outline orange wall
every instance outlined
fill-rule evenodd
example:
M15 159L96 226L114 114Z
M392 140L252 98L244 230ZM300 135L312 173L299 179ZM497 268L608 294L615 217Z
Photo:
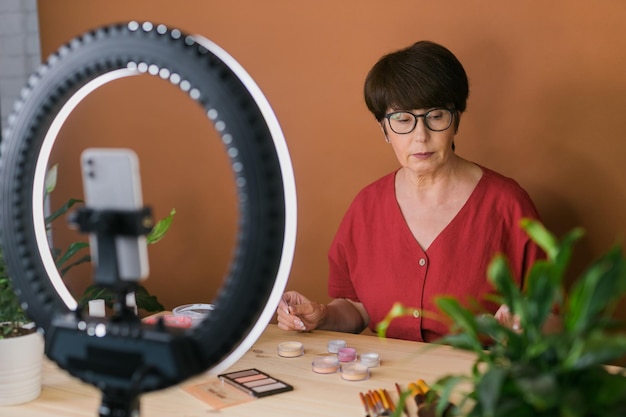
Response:
M503 2L499 0L430 2L414 0L370 1L327 1L306 2L273 0L205 1L110 0L106 2L39 1L42 48L45 56L75 35L99 25L126 20L149 20L207 36L235 57L253 77L271 102L283 128L295 168L299 207L299 234L289 287L326 301L326 251L344 211L359 188L397 167L394 156L362 101L362 82L369 68L381 55L425 38L447 45L465 65L471 84L470 101L456 141L458 154L517 179L532 195L548 227L560 235L577 225L586 228L588 234L575 253L574 271L623 237L626 230L626 181L624 169L626 118L626 9L619 0L598 0L591 2L551 1ZM173 206L179 211L171 235L150 250L152 273L147 285L170 307L185 302L210 300L223 275L230 255L235 218L227 165L219 147L205 137L212 134L200 111L173 92L151 80L125 80L91 96L73 115L64 128L54 155L61 164L60 188L54 197L59 201L79 191L77 157L83 147L94 144L126 144L140 151L145 199L161 217ZM70 285L80 288L80 279L73 276Z

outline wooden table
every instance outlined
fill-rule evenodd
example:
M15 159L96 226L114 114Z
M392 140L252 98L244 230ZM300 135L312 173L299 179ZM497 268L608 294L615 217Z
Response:
M359 393L383 388L388 390L396 401L395 382L404 387L420 378L430 382L445 374L469 373L474 357L466 352L454 350L446 346L439 346L389 339L381 339L375 336L318 331L302 333L280 331L276 325L269 325L264 333L248 352L227 371L256 368L294 386L293 391L256 399L217 410L182 389L186 386L218 380L215 375L205 374L187 381L178 386L141 396L141 417L205 417L211 415L251 417L278 416L365 416L359 397ZM23 405L0 408L0 417L92 417L98 415L97 410L100 403L100 394L98 390L74 378L51 362L46 360L44 366L42 393L38 399ZM355 382L343 380L339 374L317 374L312 371L311 364L315 356L327 354L327 342L334 339L343 339L359 353L376 352L380 354L381 366L371 369L370 379ZM277 344L287 341L298 341L304 344L305 354L295 358L282 358L277 355ZM411 400L408 404L411 416L416 416L415 405Z

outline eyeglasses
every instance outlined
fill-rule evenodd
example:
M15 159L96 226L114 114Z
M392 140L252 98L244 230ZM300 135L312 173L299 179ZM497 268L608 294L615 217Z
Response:
M426 126L429 130L437 132L443 131L449 128L452 123L454 110L443 108L436 108L430 110L423 114L416 114L406 111L398 111L386 114L384 117L388 120L389 125L392 131L398 134L407 134L412 132L415 128L419 117L423 118Z

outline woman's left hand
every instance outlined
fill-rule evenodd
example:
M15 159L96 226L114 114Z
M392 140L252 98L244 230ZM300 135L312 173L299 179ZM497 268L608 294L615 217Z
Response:
M509 307L503 303L496 312L494 316L498 321L500 323L516 332L520 332L521 330L520 321L519 316L511 313Z
M509 307L503 304L497 311L494 316L500 323L516 332L522 332L519 316L511 313ZM544 334L556 333L562 330L563 325L561 317L558 314L550 313L545 320L542 330Z

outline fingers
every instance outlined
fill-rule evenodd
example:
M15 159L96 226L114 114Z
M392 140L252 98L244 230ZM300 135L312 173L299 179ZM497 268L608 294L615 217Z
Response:
M519 316L511 313L509 307L503 304L497 311L494 316L501 324L511 329L516 332L520 332L521 330L520 320Z
M303 322L298 317L293 315L285 316L278 315L278 327L283 330L288 330L303 331L307 330Z
M309 301L302 295L294 291L289 291L284 293L277 307L277 323L279 328L283 330L290 330L303 331L307 330L305 324L297 314L296 310L298 310L302 302L309 303Z
M286 309L278 307L277 311L277 315L278 327L284 330L295 330L302 331L307 329L301 319L297 315L289 313L289 308Z
M295 291L288 291L283 294L281 301L282 305L288 307L290 306L306 304L310 302L306 297L299 293Z

